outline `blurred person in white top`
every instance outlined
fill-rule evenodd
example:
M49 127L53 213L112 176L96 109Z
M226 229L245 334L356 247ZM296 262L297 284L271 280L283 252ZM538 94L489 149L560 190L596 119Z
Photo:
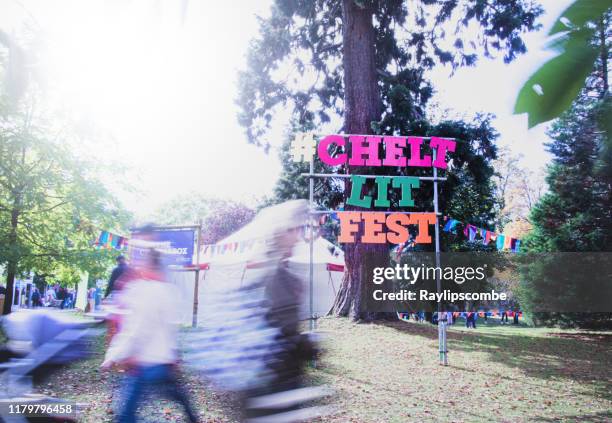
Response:
M122 316L119 330L112 340L101 368L107 369L117 364L127 369L121 401L120 409L116 415L118 422L135 422L138 404L146 387L156 386L162 389L166 395L182 404L191 422L196 422L197 418L184 391L178 383L176 376L178 321L177 316L179 303L174 286L165 281L160 252L153 247L154 243L143 241L140 245L139 257L140 265L133 270L133 276L117 296L117 304L120 308Z

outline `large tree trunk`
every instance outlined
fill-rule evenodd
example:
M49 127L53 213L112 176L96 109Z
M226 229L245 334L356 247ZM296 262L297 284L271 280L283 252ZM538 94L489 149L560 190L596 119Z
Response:
M12 307L14 300L13 294L15 277L16 276L15 267L14 263L9 263L7 267L6 287L6 291L3 308L2 314L5 315L11 313Z
M600 58L602 66L601 74L602 74L603 87L601 95L601 98L605 98L608 94L609 89L608 74L609 74L608 69L609 52L607 44L607 38L606 34L608 26L607 22L606 15L601 17L598 27L599 25Z
M11 251L9 260L7 265L6 292L2 314L5 315L11 312L14 299L13 298L14 283L16 274L17 265L14 251ZM8 238L10 247L15 247L17 242L17 228L20 214L19 210L16 206L12 211L11 216L11 231ZM18 194L15 198L15 206L19 205L20 197Z
M344 108L344 131L348 134L372 134L371 122L379 120L382 108L375 61L375 34L373 24L373 12L370 8L358 6L354 0L343 0L342 8L343 26ZM366 296L371 295L373 267L389 265L389 252L386 244L363 244L359 242L360 235L356 237L357 243L344 245L345 255L346 271L332 311L335 315L351 317L355 320L371 320L376 317L376 313L366 312L365 307ZM352 167L349 173L363 173L366 168ZM350 191L350 184L347 183L345 199Z

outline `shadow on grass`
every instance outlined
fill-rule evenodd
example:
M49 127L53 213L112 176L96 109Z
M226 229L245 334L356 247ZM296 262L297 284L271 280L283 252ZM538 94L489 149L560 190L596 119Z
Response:
M570 415L564 417L564 421L573 422L580 422L603 423L609 423L612 419L612 411L608 411L606 412L595 413L591 413L576 415ZM552 418L540 417L534 421L541 422L559 422L559 418Z
M519 328L512 332L498 335L472 329L468 332L451 330L447 332L448 345L452 365L452 351L488 353L488 360L510 367L518 368L528 376L548 380L570 380L586 384L597 394L608 395L612 386L611 377L612 355L612 335L593 335L560 336L556 333L545 336L534 336ZM437 327L427 324L407 323L399 322L380 322L379 324L407 334L425 337L432 340L438 340ZM464 371L475 371L467 368L455 367Z

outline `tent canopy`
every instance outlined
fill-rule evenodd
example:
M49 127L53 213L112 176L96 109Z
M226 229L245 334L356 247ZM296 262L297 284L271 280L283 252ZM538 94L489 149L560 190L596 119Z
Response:
M298 213L292 214L294 206L299 204L289 202L262 210L251 223L224 239L213 245L202 245L200 251L200 268L208 270L201 273L201 283L198 292L199 302L202 306L198 308L198 321L203 322L206 317L206 302L214 297L215 291L232 290L242 286L258 275L258 266L268 260L265 255L269 248L268 242L273 238L275 232L302 226L306 218ZM313 256L312 291L310 287L310 239L299 238L288 261L289 271L304 282L303 295L312 295L312 301L303 298L301 316L305 319L313 315L321 316L326 314L332 306L343 277L344 267L344 251L322 237L316 237L313 242ZM190 321L188 305L194 302L193 278L173 275L185 298L185 322Z
M263 260L263 254L266 250L266 241L271 239L276 231L301 226L306 216L302 216L299 211L303 204L299 201L291 201L263 209L255 217L251 222L242 228L214 245L205 245L201 247L200 262L212 265L219 264L226 264L243 262L252 265ZM341 249L322 237L318 237L314 240L313 251L313 264L324 264L331 270L344 271L344 253ZM310 264L310 242L306 239L300 239L295 246L289 262L299 264Z
M334 269L344 268L344 253L341 249L322 237L314 239L313 252L313 263L318 264L333 265ZM309 264L310 262L310 244L308 240L301 240L294 248L292 257L288 260L292 263Z

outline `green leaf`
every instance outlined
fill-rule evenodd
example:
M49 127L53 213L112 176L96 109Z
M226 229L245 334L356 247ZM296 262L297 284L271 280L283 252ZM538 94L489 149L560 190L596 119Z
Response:
M588 22L598 20L606 10L612 7L612 0L577 0L566 9L562 13L553 26L548 35L552 35L572 29L562 22L562 19L568 19L573 27L581 27Z
M572 34L563 53L547 62L536 71L523 86L518 95L514 110L514 114L528 113L528 124L529 128L557 117L569 107L583 86L586 78L593 69L594 63L597 56L597 50L589 46L587 31L580 31Z

